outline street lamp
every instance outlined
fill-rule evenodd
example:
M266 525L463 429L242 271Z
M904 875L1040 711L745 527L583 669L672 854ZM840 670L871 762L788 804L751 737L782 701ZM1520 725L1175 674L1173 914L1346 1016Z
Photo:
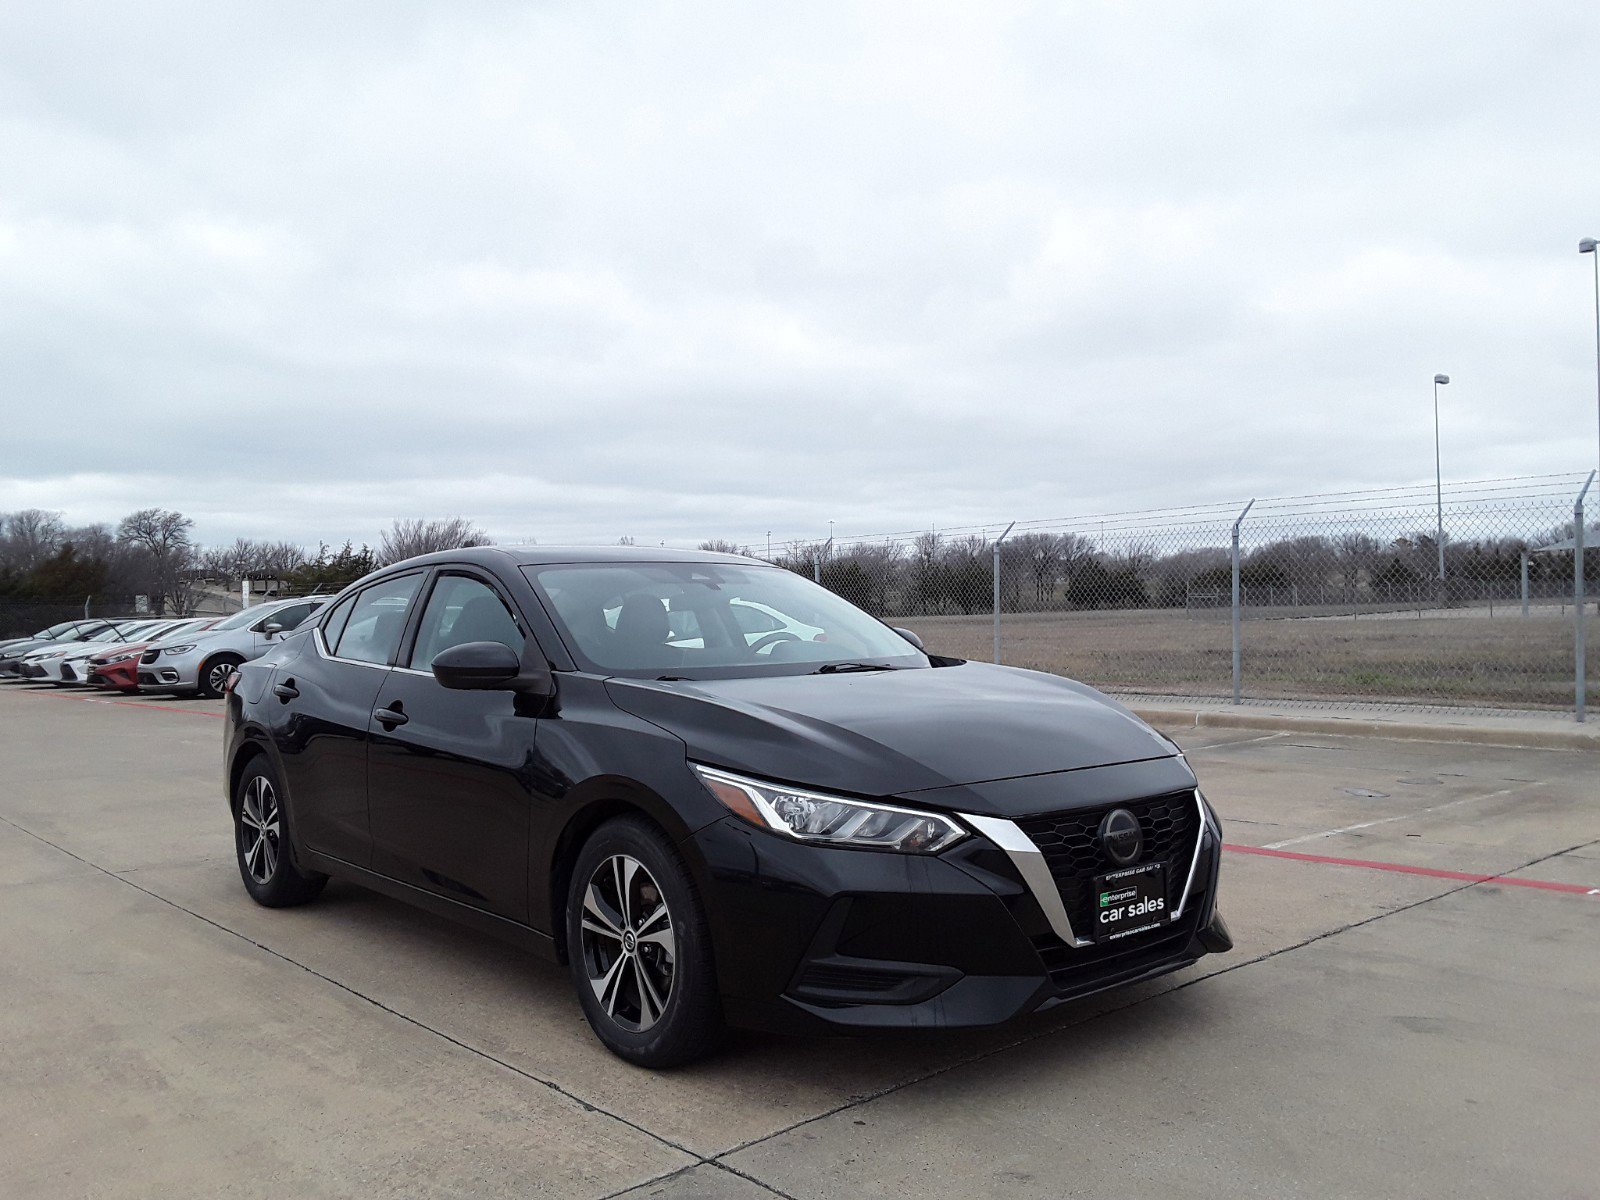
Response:
M1579 241L1579 254L1589 254L1594 256L1596 331L1597 395L1597 422L1600 422L1600 251L1596 251L1599 244L1595 238L1585 238Z
M1435 445L1436 453L1436 542L1438 578L1442 582L1445 577L1442 522L1442 483L1440 451L1438 387L1450 383L1449 375L1437 374L1433 378L1434 390Z

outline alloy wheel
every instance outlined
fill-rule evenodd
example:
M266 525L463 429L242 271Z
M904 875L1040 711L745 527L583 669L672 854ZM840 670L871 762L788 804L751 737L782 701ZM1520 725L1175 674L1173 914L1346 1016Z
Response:
M219 695L223 693L229 677L235 669L234 664L229 662L222 662L212 666L207 677L208 686L211 691Z
M268 885L276 871L281 850L279 809L274 788L264 775L256 775L250 780L240 808L240 853L245 867L256 884Z
M618 853L600 862L584 891L580 936L583 960L590 986L606 1015L619 1026L634 1033L648 1030L661 1019L672 994L676 962L676 943L671 912L656 880L638 859Z

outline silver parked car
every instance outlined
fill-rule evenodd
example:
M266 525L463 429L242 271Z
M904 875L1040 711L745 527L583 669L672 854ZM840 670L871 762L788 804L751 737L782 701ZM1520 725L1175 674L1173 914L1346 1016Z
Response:
M276 601L243 610L203 632L180 634L149 646L141 657L138 673L139 688L155 691L190 692L211 698L220 697L229 675L240 663L255 659L268 650L279 635L294 629L325 603L329 597L314 597Z

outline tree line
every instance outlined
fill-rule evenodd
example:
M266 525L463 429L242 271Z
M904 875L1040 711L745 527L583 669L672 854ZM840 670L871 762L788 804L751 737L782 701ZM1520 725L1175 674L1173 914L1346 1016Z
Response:
M464 517L396 520L372 545L347 542L337 547L243 538L210 547L194 541L194 521L178 511L147 507L115 523L68 527L60 513L33 508L0 514L0 600L125 604L145 595L153 612L190 613L205 588L236 591L245 579L281 595L330 593L386 564L437 550L491 544L487 533ZM1282 537L1252 548L1241 560L1241 581L1251 603L1319 605L1469 599L1488 594L1505 595L1519 584L1522 553L1572 537L1571 521L1529 539L1514 536L1445 540L1446 589L1437 586L1437 549L1432 532L1406 532L1386 540L1360 531ZM1082 533L1025 532L1000 543L1000 598L1007 611L1163 608L1227 606L1232 578L1229 550L1221 546L1191 546L1164 553L1153 538L1124 538L1108 549ZM848 544L790 543L775 558L777 564L806 575L876 615L901 616L988 611L993 597L993 543L983 535L950 536L929 532L909 540L881 539ZM1573 584L1572 554L1532 554L1529 570L1531 591L1548 596ZM710 539L701 548L758 557L749 547ZM1600 578L1599 553L1585 557L1585 580Z
M336 591L382 565L437 550L490 543L486 533L464 517L397 520L378 539L377 548L347 541L336 550L324 543L311 552L297 542L236 538L232 543L207 546L193 540L194 520L175 510L149 508L130 513L118 522L69 527L61 513L33 508L0 514L0 600L64 603L91 600L105 606L132 607L135 597L146 596L152 613L191 613L206 588L237 591L246 579L284 596Z
M1408 532L1386 539L1355 531L1277 538L1242 554L1239 573L1248 604L1334 605L1463 601L1512 594L1519 585L1523 552L1571 538L1571 522L1533 538L1501 537L1445 541L1445 586L1437 584L1437 546L1433 532ZM1163 553L1153 538L1124 539L1108 550L1084 534L1028 532L1000 543L1000 602L1006 611L1227 607L1231 602L1232 568L1227 546L1191 546ZM928 532L910 540L883 539L832 547L824 543L792 543L773 557L776 563L811 578L880 617L987 612L993 604L994 573L993 542L979 534L953 537ZM1548 596L1572 585L1573 564L1571 552L1530 555L1529 580L1531 593ZM759 557L750 548L715 539L701 543L701 548ZM1586 556L1585 579L1600 579L1600 555Z

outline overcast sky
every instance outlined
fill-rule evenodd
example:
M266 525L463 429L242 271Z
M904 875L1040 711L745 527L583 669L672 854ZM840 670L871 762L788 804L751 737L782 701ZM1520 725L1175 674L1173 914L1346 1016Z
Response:
M39 505L83 523L158 504L194 515L199 539L373 540L394 517L466 514L501 540L683 542L866 533L1412 482L1432 476L1431 376L1444 371L1444 475L1455 480L1586 469L1597 459L1593 282L1577 239L1600 234L1600 8L1593 0L1364 4L1098 3L718 4L680 3L82 4L20 0L0 12L0 510Z

